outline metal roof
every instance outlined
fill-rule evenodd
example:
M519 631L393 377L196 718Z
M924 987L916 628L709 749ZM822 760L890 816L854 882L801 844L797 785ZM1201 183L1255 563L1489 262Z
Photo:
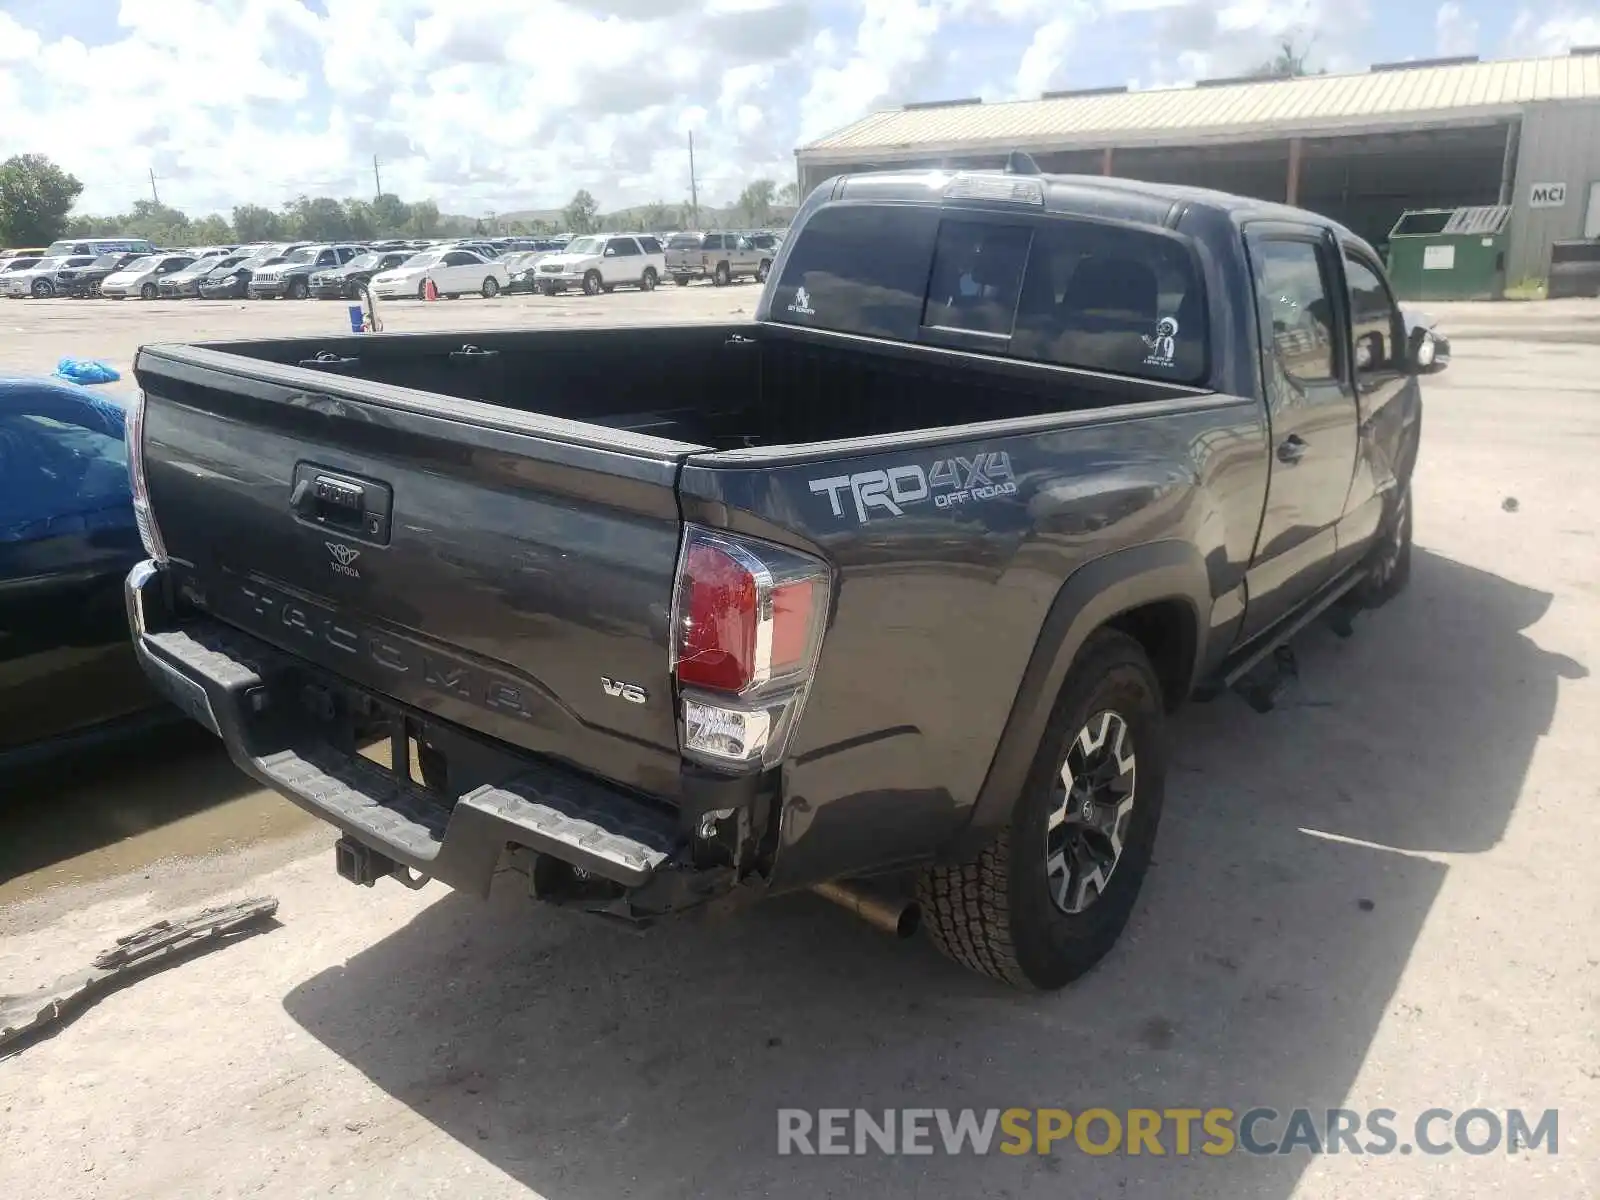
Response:
M1532 103L1563 100L1600 101L1600 55L1576 54L1565 57L1444 64L1343 75L1330 75L1107 94L1090 94L989 104L977 103L912 107L880 112L798 149L800 161L887 160L954 151L1187 144L1414 127L1511 115Z

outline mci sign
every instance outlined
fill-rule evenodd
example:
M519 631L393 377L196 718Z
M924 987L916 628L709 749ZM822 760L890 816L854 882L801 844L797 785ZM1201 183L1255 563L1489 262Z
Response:
M1564 207L1566 203L1566 184L1562 182L1540 182L1529 185L1529 208L1557 208Z

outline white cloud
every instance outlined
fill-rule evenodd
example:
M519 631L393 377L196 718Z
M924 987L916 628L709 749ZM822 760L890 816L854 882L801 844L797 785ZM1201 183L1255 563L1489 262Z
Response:
M1442 56L1453 56L1470 54L1477 52L1479 37L1479 22L1464 12L1460 4L1453 0L1446 0L1437 11L1435 20L1436 52Z
M1535 12L1532 7L1524 7L1518 11L1507 39L1507 52L1522 55L1535 56L1567 53L1573 47L1600 45L1600 12L1596 11L1593 2L1578 5L1562 4L1549 11L1547 6L1539 6L1544 12Z
M1038 26L1019 63L1014 82L1014 92L1018 97L1033 98L1047 90L1063 62L1069 45L1077 27L1077 22L1069 17L1058 17Z

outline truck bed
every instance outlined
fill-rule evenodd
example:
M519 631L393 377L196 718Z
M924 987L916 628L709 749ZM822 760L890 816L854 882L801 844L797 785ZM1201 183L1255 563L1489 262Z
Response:
M970 353L931 347L902 347L845 335L751 324L344 336L208 344L205 349L342 377L496 405L517 411L634 432L713 451L878 436L1198 394L1197 389L1038 364L1004 362Z

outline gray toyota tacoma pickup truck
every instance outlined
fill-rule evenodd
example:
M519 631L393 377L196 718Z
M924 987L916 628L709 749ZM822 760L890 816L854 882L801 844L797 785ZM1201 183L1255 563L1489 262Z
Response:
M1337 624L1396 595L1408 579L1422 375L1449 361L1443 336L1402 316L1371 246L1310 212L1216 193L1098 178L1041 176L1023 159L1008 172L860 174L826 182L804 204L748 324L316 337L142 348L129 438L137 513L148 554L126 587L141 662L163 692L223 739L238 766L338 828L337 870L359 884L390 877L486 892L497 870L523 871L533 895L633 922L811 888L905 933L918 917L940 949L967 966L1020 986L1061 987L1106 954L1128 919L1151 857L1167 781L1163 723L1184 699L1246 684L1264 707L1277 648L1314 618Z

